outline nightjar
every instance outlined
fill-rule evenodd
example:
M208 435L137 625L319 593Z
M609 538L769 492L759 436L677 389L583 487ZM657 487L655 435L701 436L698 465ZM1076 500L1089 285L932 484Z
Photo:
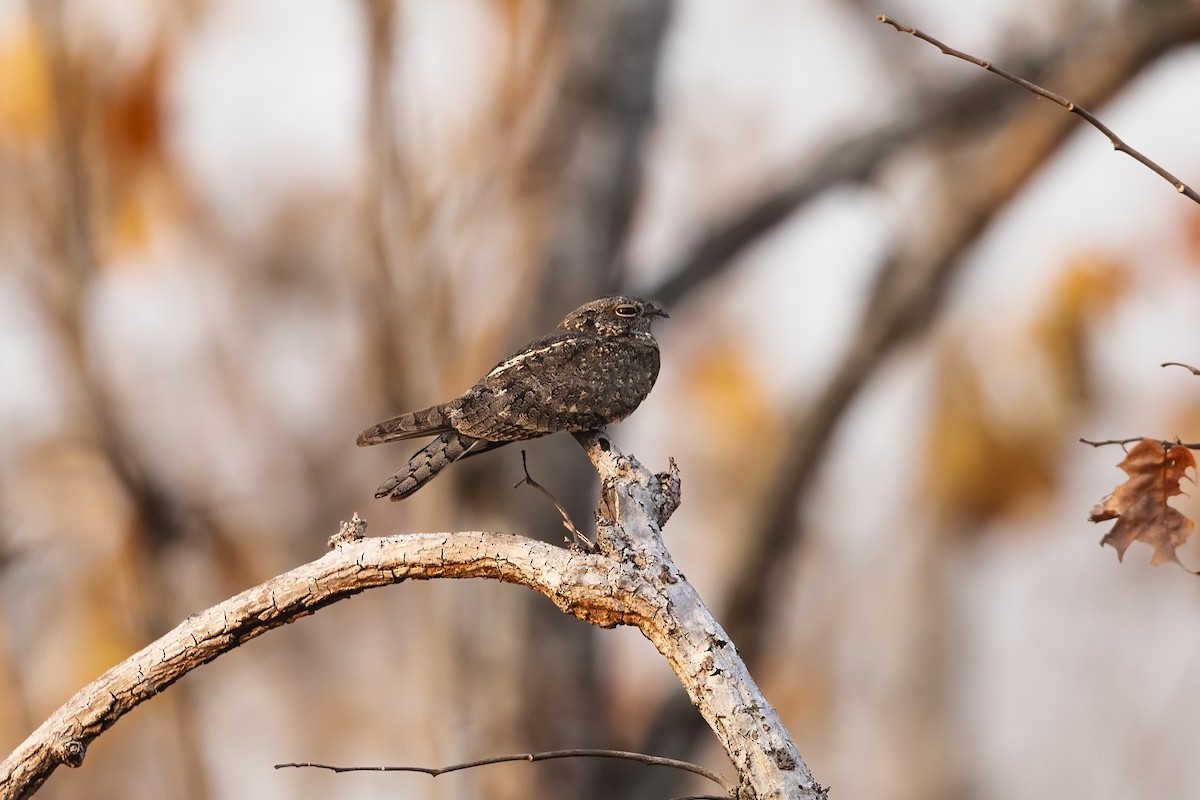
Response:
M609 296L590 301L569 313L552 332L534 341L502 361L459 398L418 411L401 414L372 426L357 437L359 447L424 436L437 436L376 491L375 497L389 497L394 501L408 497L454 461L516 441L528 440L559 431L580 432L596 429L628 417L649 394L659 373L659 348L650 328L654 316L668 317L657 303L629 296Z

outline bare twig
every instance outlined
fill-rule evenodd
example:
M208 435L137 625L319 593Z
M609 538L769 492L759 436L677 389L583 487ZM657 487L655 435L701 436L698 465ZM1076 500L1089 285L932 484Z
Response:
M1162 367L1177 366L1189 370L1193 375L1200 376L1200 369L1190 365L1178 362L1165 362L1159 365Z
M1164 168L1125 142L1084 107L1072 101L993 64L948 46L918 29L901 23L885 15L879 15L875 18L882 23L890 25L898 31L910 34L938 48L942 53L974 64L1036 95L1052 101L1083 119L1107 137L1115 150L1125 153L1173 185L1176 190L1196 203L1200 203L1200 195Z
M522 449L521 454L524 477L514 485L514 489L526 484L539 491L548 498L560 515L564 526L575 538L567 537L568 542L576 541L589 551L595 551L596 547L595 543L579 530L574 524L565 508L559 503L551 492L532 478L528 470L526 450Z
M1096 448L1111 445L1119 445L1123 447L1131 443L1141 441L1144 437L1139 436L1122 439L1092 440L1080 437L1079 442L1092 446Z
M1125 446L1132 443L1142 441L1147 438L1153 437L1130 437L1123 439L1091 440L1084 438L1079 439L1080 442L1097 448L1102 446L1115 445ZM1184 443L1177 439L1172 441L1166 440L1159 440L1164 449L1174 446L1182 446L1189 449L1200 450L1200 443Z
M736 791L736 786L722 775L690 762L633 752L607 749L566 749L560 750L499 756L455 764L439 768L412 766L340 766L311 762L296 762L277 764L274 768L318 768L338 773L351 772L411 772L427 774L433 777L453 772L501 763L522 762L533 762L565 758L605 758L627 760L653 766L662 766L690 772L706 778L718 784L732 797Z

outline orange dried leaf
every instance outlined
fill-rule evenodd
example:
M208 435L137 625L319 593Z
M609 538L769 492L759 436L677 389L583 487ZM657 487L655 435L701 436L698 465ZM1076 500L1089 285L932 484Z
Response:
M1102 539L1101 544L1113 545L1120 561L1132 541L1141 541L1155 548L1152 563L1156 565L1168 561L1179 563L1175 550L1190 536L1195 524L1179 511L1168 505L1168 499L1182 493L1180 482L1189 468L1195 469L1196 462L1190 450L1178 444L1166 448L1157 440L1143 439L1130 449L1119 467L1130 477L1090 512L1089 519L1094 522L1116 519L1115 525Z

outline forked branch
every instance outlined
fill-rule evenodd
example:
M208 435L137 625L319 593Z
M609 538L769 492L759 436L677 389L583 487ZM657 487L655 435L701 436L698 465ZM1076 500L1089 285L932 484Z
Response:
M0 764L0 800L30 797L59 765L80 766L91 742L121 717L189 672L248 640L366 589L415 579L486 578L524 585L546 596L564 612L601 627L636 625L665 657L730 758L738 774L736 796L744 800L787 797L811 800L824 797L776 714L755 685L732 644L674 564L659 531L679 503L679 471L653 474L634 459L621 455L602 434L579 435L603 481L595 554L563 548L518 535L487 532L423 533L364 539L365 523L356 516L330 541L331 553L263 583L194 616L86 686L59 709Z

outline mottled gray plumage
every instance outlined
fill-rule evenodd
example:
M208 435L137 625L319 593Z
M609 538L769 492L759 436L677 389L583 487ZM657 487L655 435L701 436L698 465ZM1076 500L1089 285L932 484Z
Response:
M361 446L430 435L437 437L378 489L375 496L400 500L412 494L453 461L515 441L531 439L559 431L579 432L601 428L625 418L647 397L658 375L660 362L658 345L650 330L653 317L668 315L655 303L626 295L595 299L568 314L556 329L500 362L465 394L449 402L390 418L362 432L356 442Z

